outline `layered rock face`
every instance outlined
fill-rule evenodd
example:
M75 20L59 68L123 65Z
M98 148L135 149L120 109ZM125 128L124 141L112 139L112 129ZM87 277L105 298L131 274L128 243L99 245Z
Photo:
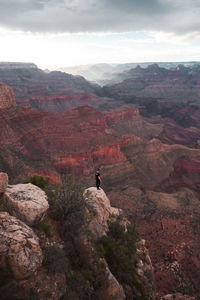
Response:
M0 109L3 109L16 106L16 102L14 94L12 88L4 84L1 84L0 82Z
M42 111L61 112L78 105L88 104L95 107L108 106L113 102L111 100L109 105L106 98L98 97L103 95L102 89L98 86L89 82L80 76L75 76L61 72L56 71L48 73L46 73L40 69L26 66L21 66L12 68L8 67L0 68L0 82L8 85L12 87L14 91L18 105L31 108Z
M39 245L39 240L34 233L32 229L19 220L5 212L0 212L0 236L1 242L0 249L1 263L6 269L9 265L15 278L19 279L28 277L40 267L42 263L43 257L41 249Z
M154 99L169 101L169 102L176 101L180 101L182 102L190 100L198 103L200 88L199 84L200 82L200 73L199 68L191 68L181 67L170 70L157 66L159 65L154 64L145 69L141 68L137 68L130 70L127 74L127 80L124 76L124 81L117 84L104 87L105 93L109 96L113 97L117 99L121 99L132 102L143 103L146 101Z
M29 183L30 184L20 184L8 187L4 195L4 205L11 215L15 216L27 224L32 226L38 223L45 214L49 207L46 194L39 188Z
M10 178L18 178L18 181L23 179L34 173L48 176L57 181L61 172L68 172L79 176L81 175L84 182L92 183L93 179L94 168L102 166L106 185L114 187L117 185L123 186L129 184L136 186L158 186L162 181L168 177L173 170L173 166L176 160L184 155L196 157L197 161L199 158L199 149L192 149L179 145L166 145L161 143L157 138L147 142L146 138L157 135L162 129L156 124L151 124L146 132L148 122L144 121L140 118L136 109L126 108L116 112L115 110L106 114L99 113L92 108L87 106L81 106L61 114L41 113L22 108L16 108L10 111L5 111L1 114L0 121L0 142L1 146L0 155L0 166L2 170L8 171ZM124 134L123 129L120 130L119 126L128 128L128 134ZM140 132L140 137L135 135L134 133Z

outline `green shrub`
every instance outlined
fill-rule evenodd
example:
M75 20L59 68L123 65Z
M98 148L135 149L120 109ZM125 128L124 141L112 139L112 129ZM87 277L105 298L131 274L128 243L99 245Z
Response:
M97 244L97 250L100 256L105 258L112 273L123 286L127 285L134 289L136 288L140 293L141 297L137 299L146 299L144 288L142 284L137 280L136 275L136 271L135 266L136 260L135 256L136 252L136 242L138 235L136 231L132 226L128 226L126 232L123 226L122 226L117 222L112 222L109 227L109 231L107 235L100 238Z
M67 294L72 292L76 294L78 299L96 299L94 295L95 293L96 275L93 269L94 266L91 262L91 250L81 242L74 239L69 241L66 245L66 250L72 272L66 274L68 283L70 281L70 286L68 287Z
M37 175L33 175L31 176L23 182L26 183L32 183L32 184L37 186L41 188L41 189L45 189L48 186L49 182L49 178L46 177L45 179L43 176Z
M45 236L51 236L51 228L49 224L48 224L44 221L43 221L37 225L36 228L42 231L47 235Z
M56 273L63 273L67 272L68 268L68 260L64 251L64 250L56 246L51 246L46 248L45 248L43 252L44 252L44 256L43 265L45 266L49 273L55 274Z
M62 176L62 184L58 185L49 185L45 190L46 194L47 193L50 206L50 213L51 217L61 223L63 238L67 234L71 234L73 235L76 230L80 228L84 218L84 210L85 206L84 202L83 195L84 188L80 185L76 184L73 180L72 174L67 176Z
M94 275L92 271L90 270L82 270L81 274L82 274L85 279L86 280L92 283L93 281L94 283L95 278L94 280Z

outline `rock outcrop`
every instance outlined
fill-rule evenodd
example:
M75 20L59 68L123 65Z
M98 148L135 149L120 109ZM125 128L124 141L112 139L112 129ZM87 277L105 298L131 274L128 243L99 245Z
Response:
M3 109L16 106L16 102L14 94L12 88L4 84L1 84L0 82L0 109Z
M123 288L116 279L113 275L108 267L106 265L105 276L105 286L101 289L100 294L101 299L111 300L112 299L121 300L125 300L126 298Z
M88 239L88 230L92 236L92 245L96 241L101 237L104 236L109 229L108 226L108 222L117 218L120 214L120 210L116 208L110 206L110 202L105 193L102 189L98 190L94 187L86 189L83 195L86 205L85 220L87 231L82 233L82 239L86 240L89 245L91 238ZM104 282L103 286L100 290L100 294L102 298L110 300L112 299L123 300L125 299L125 295L124 291L122 287L111 272L104 259L102 262L105 266L104 275Z
M38 239L31 228L30 228L21 221L11 216L6 212L0 212L0 249L1 265L5 268L10 268L15 278L22 279L30 276L34 272L41 266L43 257L41 248L40 248Z
M85 218L85 222L87 230L86 232L82 231L82 238L85 244L92 242L90 240L92 236L93 243L103 236L106 236L109 230L109 222L113 222L117 220L124 228L124 230L126 233L127 227L130 223L124 215L122 210L111 206L110 202L103 189L98 190L92 187L85 190L84 197L86 205ZM137 254L136 252L137 259L136 272L138 281L143 285L147 295L148 295L148 299L154 299L153 274L153 269L149 255L148 251L145 246L145 240L138 240L137 245ZM102 259L106 267L104 271L104 279L107 284L100 289L100 293L101 297L109 300L114 299L122 300L126 298L124 290L111 272L109 268L105 259ZM136 291L136 294L132 295L133 298L139 296Z
M86 214L90 215L91 214L95 214L95 218L92 219L89 224L89 229L93 234L95 239L97 239L104 235L105 235L108 230L108 221L119 216L121 210L117 209L118 208L111 207L110 202L105 193L102 189L98 190L94 187L93 187L86 189L84 193L84 198L86 203L86 207L87 211Z
M37 224L45 214L49 207L46 194L41 189L34 185L30 183L28 184L10 185L7 189L4 195L4 206L10 214L16 217L27 224L32 226Z
M6 173L2 173L1 171L0 176L0 194L5 192L6 189L8 185L8 175Z
M153 275L153 268L150 256L149 257L149 252L146 247L146 242L145 240L141 240L137 242L137 256L138 260L137 267L137 273L140 280L144 286L146 290L146 294L148 298L149 299L153 298L153 291L154 287L153 284L154 280Z

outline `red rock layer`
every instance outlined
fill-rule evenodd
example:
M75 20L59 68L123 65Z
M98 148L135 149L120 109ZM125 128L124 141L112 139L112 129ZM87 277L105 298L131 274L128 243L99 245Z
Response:
M107 105L106 101L104 98L96 96L102 94L101 88L97 85L91 83L80 76L74 76L66 73L53 71L55 72L47 73L39 69L26 66L26 68L6 69L0 69L0 81L12 87L14 91L18 105L35 109L40 111L61 112L78 105L83 105L88 104L97 107L101 105Z
M33 173L47 174L53 179L57 181L60 173L73 173L82 178L83 182L93 182L93 175L95 167L101 167L104 174L104 182L107 187L123 186L129 184L133 186L156 187L160 185L170 174L173 170L175 161L184 155L190 156L192 155L199 159L200 154L200 150L191 149L180 145L167 145L155 138L149 141L149 142L134 134L140 127L142 136L148 123L143 123L136 109L125 108L105 114L100 113L88 106L79 106L63 113L55 113L39 112L32 110L18 107L7 110L3 112L0 117L0 166L3 171L8 172L10 178L17 178L15 174L16 173L23 178ZM129 126L129 134L125 135L122 130L118 129L118 124L121 128ZM157 131L153 126L149 133L149 135Z
M50 175L61 172L72 172L80 175L94 172L94 167L101 164L123 163L126 159L121 151L119 144L124 138L105 132L108 128L104 116L88 106L82 106L73 109L61 114L49 113L41 113L31 110L17 107L4 112L0 118L0 140L1 148L0 155L1 169L9 168L11 174L15 172L23 174L34 173L45 173Z
M170 145L164 144L154 135L163 129L153 123L149 125L139 115L136 109L124 108L103 114L88 106L84 105L61 113L38 112L27 108L13 107L1 111L0 118L0 171L8 172L11 182L19 182L32 174L48 175L53 181L59 181L61 173L73 173L78 181L87 184L94 184L94 171L95 167L101 167L102 181L102 187L115 194L111 201L120 207L131 209L137 216L137 222L141 233L148 242L156 269L156 275L158 290L164 292L173 286L180 288L179 281L181 275L186 277L187 283L192 275L189 269L186 265L189 260L187 252L179 262L180 275L173 274L173 265L164 262L164 258L168 256L168 251L174 251L175 247L185 240L188 245L191 238L194 253L191 258L194 274L198 274L198 259L197 250L200 244L198 235L194 233L194 226L198 223L199 215L194 218L188 218L197 208L198 200L193 200L191 195L178 195L176 205L173 197L158 194L157 199L153 193L145 190L170 190L185 186L196 189L200 180L199 164L200 158L200 150L180 145ZM192 294L195 294L199 283L194 277ZM123 128L128 128L128 135L124 133ZM127 189L131 189L131 195L128 194ZM144 134L151 140L143 138ZM133 191L137 186L137 194ZM179 208L178 201L182 203ZM138 137L133 133L138 132ZM116 198L120 193L120 199ZM162 281L158 278L162 275ZM182 223L188 224L184 227ZM145 133L148 127L149 132ZM169 178L173 178L172 183ZM195 223L191 225L190 221Z
M199 191L200 185L200 158L194 157L182 156L175 161L173 165L173 170L169 175L169 177L164 180L164 181L160 183L160 188L163 190L173 191L174 190L181 187L187 187L196 191Z

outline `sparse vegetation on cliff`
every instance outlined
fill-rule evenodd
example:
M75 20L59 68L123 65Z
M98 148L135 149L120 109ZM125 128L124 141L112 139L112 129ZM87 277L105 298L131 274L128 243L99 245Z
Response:
M27 179L26 179L24 183L31 183L39 187L44 190L49 184L49 178L46 178L42 176L38 175L33 175L31 176Z
M66 176L62 176L62 184L58 185L49 185L45 190L48 196L50 207L50 216L61 223L62 231L63 235L65 230L67 230L73 234L81 225L83 221L84 212L84 208L83 191L84 190L83 186L76 184L73 179L72 175L68 175Z
M124 287L127 286L133 290L133 296L136 289L140 295L137 299L146 299L145 291L143 285L137 280L136 275L136 270L135 266L136 262L136 241L138 237L137 231L130 225L127 228L127 230L121 225L117 222L114 222L109 224L109 231L107 235L100 238L97 244L97 250L100 256L101 257L105 258L111 271L116 278Z

